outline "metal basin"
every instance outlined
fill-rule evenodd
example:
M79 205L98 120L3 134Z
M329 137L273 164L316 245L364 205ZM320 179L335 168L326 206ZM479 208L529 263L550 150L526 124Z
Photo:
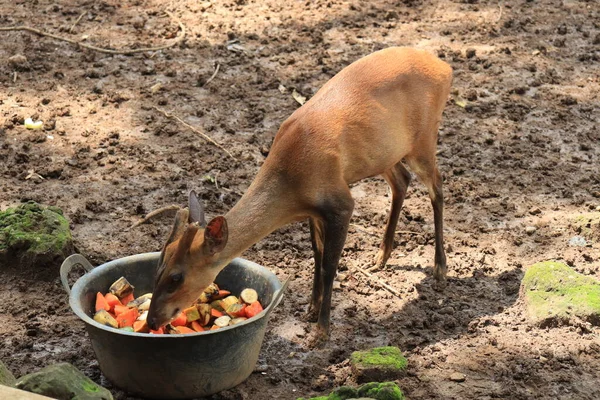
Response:
M245 288L250 287L256 290L265 309L261 314L244 322L217 330L183 335L153 335L119 331L100 324L92 319L97 291L105 293L111 284L121 276L125 276L135 287L135 297L153 290L154 272L160 252L135 255L115 260L93 268L83 256L76 254L66 259L61 267L61 281L70 295L69 302L74 313L84 322L102 372L114 385L129 393L146 398L163 399L185 399L206 396L235 386L244 381L252 372L256 364L270 313L279 302L285 288L273 273L261 266L240 258L235 259L216 277L216 283L237 295ZM75 265L81 265L88 271L70 289L67 278L70 271Z

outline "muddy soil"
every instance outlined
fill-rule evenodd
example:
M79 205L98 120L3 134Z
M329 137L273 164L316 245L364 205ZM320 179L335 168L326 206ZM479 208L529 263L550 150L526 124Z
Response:
M600 6L594 1L557 0L379 1L160 1L156 0L100 1L0 1L0 26L26 24L68 38L115 49L159 46L176 39L178 24L163 13L169 11L188 28L184 41L171 49L127 56L99 53L25 32L0 32L0 208L31 200L61 207L72 224L76 249L96 264L127 255L158 250L169 231L170 218L162 218L131 231L127 228L147 212L167 204L183 204L190 188L200 193L210 216L223 214L240 198L264 160L280 123L299 106L291 92L310 98L331 77L349 63L373 51L393 45L417 46L437 54L454 68L454 84L440 130L438 159L444 177L446 246L449 265L448 288L440 292L432 288L433 217L426 189L414 179L400 217L395 250L386 268L373 274L400 292L398 297L358 272L373 262L390 206L391 191L380 177L366 180L352 187L356 206L334 293L331 340L323 349L311 349L307 342L312 325L301 321L311 290L312 256L307 223L297 223L278 230L245 252L245 257L265 265L282 278L292 277L290 293L271 319L259 361L266 371L254 373L246 382L211 399L288 399L325 393L337 385L353 383L347 360L352 351L378 345L397 345L409 356L409 373L398 382L410 399L600 399L600 329L584 324L543 330L529 325L517 293L525 267L545 259L563 260L580 272L600 278L600 244L589 239L586 246L569 246L569 240L577 233L572 219L600 207L600 76ZM30 271L4 270L0 282L0 358L19 376L58 361L70 361L97 382L111 388L117 399L129 398L103 378L81 322L73 316L58 280L32 280ZM174 113L231 151L236 161L192 131L161 114L155 107ZM21 125L28 116L45 121L45 131L27 131ZM467 376L462 383L448 379L455 371Z

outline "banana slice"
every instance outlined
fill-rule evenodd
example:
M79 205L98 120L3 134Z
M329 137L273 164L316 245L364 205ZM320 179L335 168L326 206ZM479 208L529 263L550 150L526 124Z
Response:
M257 301L258 301L258 294L255 289L247 288L242 291L240 295L242 301L248 304L251 304Z
M228 316L224 316L217 318L214 323L217 326L221 328L224 327L228 326L231 320L232 319Z
M36 121L34 122L31 118L27 118L24 122L24 125L26 129L37 130L42 129L43 125L43 122L41 121Z

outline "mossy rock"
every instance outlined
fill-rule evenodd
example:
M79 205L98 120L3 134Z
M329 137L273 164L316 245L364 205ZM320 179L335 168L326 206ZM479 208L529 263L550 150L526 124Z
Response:
M59 363L47 367L39 371L20 378L16 383L16 387L23 390L61 400L113 400L112 394L106 389L98 385L84 375L76 368L70 364L66 363Z
M55 207L45 207L32 201L14 208L10 208L0 212L0 260L5 265L12 266L21 271L29 267L36 266L44 267L46 270L58 265L66 256L72 252L72 238L68 222L59 208ZM34 276L47 272L39 268ZM53 270L57 276L58 269Z
M380 347L365 351L357 351L351 354L351 364L352 370L357 382L361 383L368 382L379 382L397 379L403 375L407 365L407 360L397 347L389 346L385 347Z
M314 397L306 400L364 400L368 399L377 400L404 400L405 398L403 393L396 383L392 382L385 382L381 383L377 382L373 382L362 385L358 388L354 388L346 386L341 387L335 390L327 396ZM305 400L303 397L297 400Z
M358 393L359 397L372 398L376 400L404 400L405 398L403 393L396 383L392 382L385 382L381 383L371 382L373 383L368 383L362 386L358 389Z
M0 359L0 385L9 386L14 386L16 382L16 378L15 377L12 373Z
M600 241L600 212L591 212L578 215L574 217L571 224L577 233L582 236L589 240L594 241Z
M521 286L521 294L526 304L528 316L533 323L541 327L550 327L564 325L569 325L582 320L597 326L600 325L600 281L588 276L578 273L568 266L562 263L551 261L546 261L530 266L525 273Z

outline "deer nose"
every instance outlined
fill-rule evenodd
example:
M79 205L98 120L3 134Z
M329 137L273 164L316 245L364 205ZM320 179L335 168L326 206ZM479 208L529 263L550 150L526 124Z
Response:
M158 329L158 325L156 321L156 318L151 318L153 319L148 320L148 327L152 330L156 330Z

